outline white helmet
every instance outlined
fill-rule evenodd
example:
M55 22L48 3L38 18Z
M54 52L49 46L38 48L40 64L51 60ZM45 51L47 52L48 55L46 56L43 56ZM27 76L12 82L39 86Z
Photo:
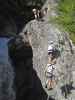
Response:
M50 41L50 44L53 44L53 41Z
M48 53L53 52L53 47L54 46L50 45L48 47Z
M50 41L50 43L48 47L48 53L52 53L54 49L54 42L52 41Z

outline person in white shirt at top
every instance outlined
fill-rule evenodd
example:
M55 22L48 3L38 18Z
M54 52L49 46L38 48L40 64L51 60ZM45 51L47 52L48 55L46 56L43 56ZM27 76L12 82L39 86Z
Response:
M45 16L46 16L48 8L44 8L43 10L34 8L33 10L32 8L33 15L34 13L34 18L37 20L41 19Z
M32 8L33 15L34 13L34 18L37 19L38 19L37 10L35 7L33 10Z

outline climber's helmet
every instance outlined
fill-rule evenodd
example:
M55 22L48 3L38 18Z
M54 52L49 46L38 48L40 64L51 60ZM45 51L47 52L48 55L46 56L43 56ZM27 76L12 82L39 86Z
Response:
M52 45L49 45L48 48L48 53L52 53L53 52L53 48Z

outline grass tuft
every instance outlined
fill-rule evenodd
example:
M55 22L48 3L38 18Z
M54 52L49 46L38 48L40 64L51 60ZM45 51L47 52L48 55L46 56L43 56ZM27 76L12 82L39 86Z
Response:
M57 24L62 26L67 32L69 32L70 37L74 44L75 42L75 0L60 0L57 8L58 14L58 15L55 19L55 21Z

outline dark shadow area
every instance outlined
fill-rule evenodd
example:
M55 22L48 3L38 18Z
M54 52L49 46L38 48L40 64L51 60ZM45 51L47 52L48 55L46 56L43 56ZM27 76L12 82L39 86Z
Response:
M43 88L41 82L41 80L39 79L35 70L33 70L33 82L32 86L33 86L32 94L34 97L30 100L55 100L53 98L49 97L48 96L44 89Z
M15 65L14 70L16 74L15 80L13 81L15 81L14 85L15 83L16 98L16 100L54 100L51 98L47 99L48 95L47 97L47 94L43 88L40 80L39 77L38 77L36 72L33 68L33 60L32 62L33 56L33 52L31 46L30 47L29 43L23 43L20 39L20 37L17 41L17 38L15 41L15 39L10 41L11 44L9 44L9 49L10 47L9 52L10 56L12 60L14 67Z
M6 35L6 34L10 36L11 35L15 35L17 32L17 27L14 20L13 19L9 17L3 16L0 14L0 24L1 22L0 27L0 36L2 34Z
M9 21L10 23L13 24L11 23L13 21L15 24L17 32L15 33L19 33L26 24L27 23L31 20L34 19L33 12L32 14L32 9L35 8L41 9L41 8L45 2L45 0L0 0L0 19L0 23L2 23L0 24L5 23L5 20ZM4 17L5 19L2 19L1 17ZM1 27L3 28L3 26L1 25L0 26ZM13 20L11 21L10 22L10 19Z
M62 94L63 94L66 99L68 95L71 94L71 90L75 90L75 87L73 87L73 82L69 83L71 84L67 84L61 87Z

